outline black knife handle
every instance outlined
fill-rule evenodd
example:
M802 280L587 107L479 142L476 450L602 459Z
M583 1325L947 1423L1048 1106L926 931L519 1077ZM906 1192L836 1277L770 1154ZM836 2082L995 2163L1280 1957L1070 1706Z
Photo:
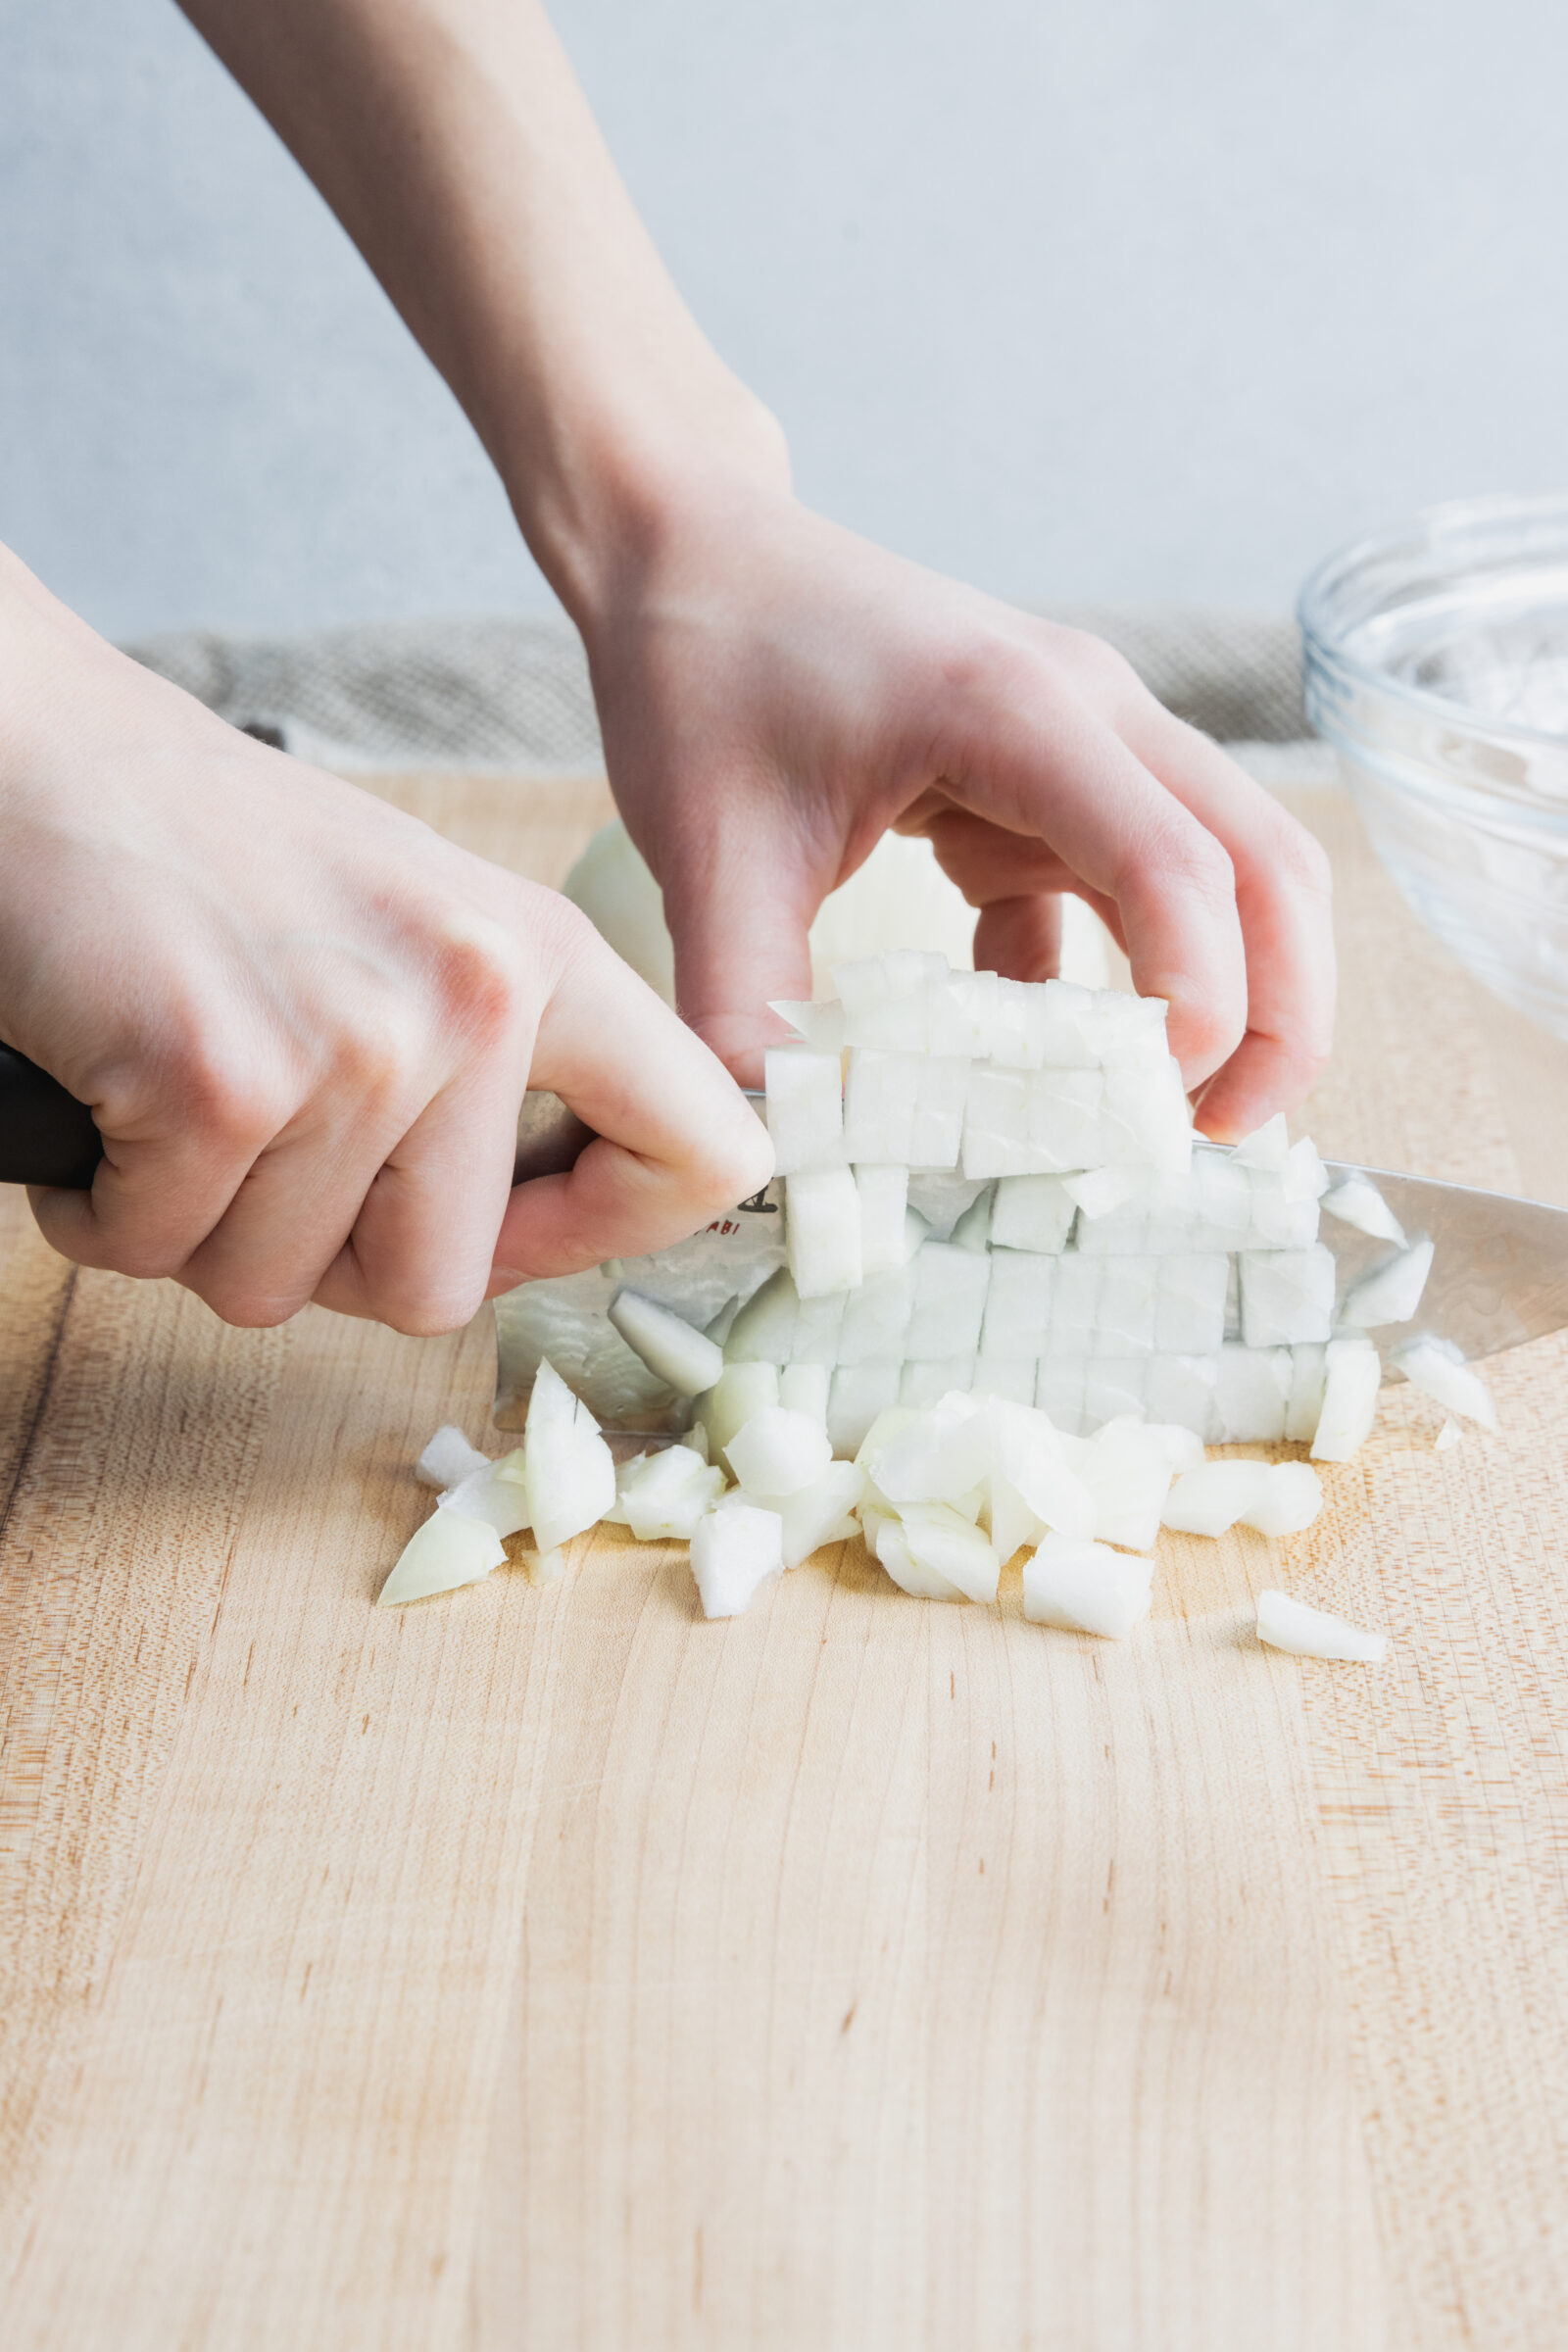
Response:
M0 1046L0 1183L43 1185L74 1190L89 1190L102 1152L102 1141L89 1110L49 1074L10 1048Z

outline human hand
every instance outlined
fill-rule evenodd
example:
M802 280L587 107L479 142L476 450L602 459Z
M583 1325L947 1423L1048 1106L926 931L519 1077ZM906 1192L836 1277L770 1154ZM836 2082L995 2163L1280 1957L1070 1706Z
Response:
M584 625L612 786L628 826L663 890L682 1013L745 1082L757 1084L762 1048L779 1034L766 1001L810 996L807 930L823 898L856 870L887 827L928 835L943 865L978 911L975 962L1020 979L1043 979L1056 969L1062 891L1093 906L1128 954L1137 990L1170 1000L1169 1036L1208 1134L1233 1140L1303 1098L1328 1054L1335 1000L1328 863L1317 843L1208 739L1167 713L1108 646L921 570L814 516L771 486L671 502L673 519Z
M560 897L460 850L374 797L253 742L104 644L0 553L0 1034L92 1107L106 1151L90 1195L35 1191L32 1204L45 1237L69 1258L132 1274L173 1276L234 1324L275 1324L310 1299L419 1334L461 1327L491 1291L674 1242L766 1182L773 1154L764 1132L716 1060ZM517 1111L528 1084L556 1090L599 1134L570 1173L511 1186Z

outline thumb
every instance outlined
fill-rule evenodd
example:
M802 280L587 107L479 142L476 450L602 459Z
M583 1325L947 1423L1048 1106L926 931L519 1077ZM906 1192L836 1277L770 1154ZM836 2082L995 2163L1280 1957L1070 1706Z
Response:
M699 856L670 860L663 884L665 915L674 946L677 1010L743 1086L761 1086L764 1048L784 1041L788 1030L768 1008L769 1000L808 1000L812 990L808 929L830 884L803 870L801 846L760 824L747 832L709 840Z

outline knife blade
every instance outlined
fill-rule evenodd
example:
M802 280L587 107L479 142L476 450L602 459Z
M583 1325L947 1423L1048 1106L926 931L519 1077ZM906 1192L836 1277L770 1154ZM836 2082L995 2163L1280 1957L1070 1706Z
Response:
M1434 1263L1415 1325L1455 1344L1469 1359L1493 1355L1568 1326L1568 1211L1545 1203L1358 1163L1331 1160L1324 1162L1333 1183L1362 1176L1374 1184L1409 1235L1428 1234L1435 1244ZM103 1147L89 1110L54 1079L12 1049L0 1047L0 1181L88 1189ZM677 1249L705 1295L715 1276L735 1290L761 1265L781 1261L778 1190L773 1187ZM514 1182L570 1169L594 1132L553 1092L529 1090L520 1108ZM1388 1251L1390 1246L1330 1221L1342 1294ZM1389 1327L1395 1337L1417 1326Z

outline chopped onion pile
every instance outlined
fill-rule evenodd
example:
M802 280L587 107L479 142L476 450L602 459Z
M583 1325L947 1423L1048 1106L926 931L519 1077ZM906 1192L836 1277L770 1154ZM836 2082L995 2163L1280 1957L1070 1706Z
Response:
M1433 1262L1432 1242L1405 1234L1369 1178L1330 1182L1317 1151L1277 1116L1234 1149L1195 1148L1190 1111L1166 1040L1164 1004L1059 982L1017 984L911 946L833 965L836 1002L775 1005L802 1041L765 1054L767 1114L784 1192L784 1257L751 1294L693 1316L623 1282L608 1318L648 1374L691 1406L684 1441L615 1468L598 1424L547 1362L540 1362L520 1451L491 1466L454 1429L439 1432L419 1461L451 1532L418 1531L381 1595L394 1603L485 1575L502 1538L532 1527L535 1576L558 1573L564 1542L604 1518L643 1541L687 1540L705 1613L735 1615L764 1580L858 1534L896 1585L926 1599L992 1601L1004 1564L1023 1552L1025 1613L1036 1621L1119 1638L1148 1614L1159 1528L1214 1537L1241 1523L1273 1540L1304 1531L1322 1508L1321 1482L1308 1463L1204 1459L1204 1445L1298 1443L1319 1461L1348 1461L1371 1431L1383 1372L1372 1331L1415 1318ZM1451 1412L1496 1427L1488 1390L1446 1342L1416 1334L1392 1348L1390 1362ZM1311 1654L1368 1656L1373 1639L1265 1593L1258 1632L1277 1646L1336 1640L1364 1645ZM1341 1297L1335 1254L1319 1238L1320 1210L1392 1249Z

